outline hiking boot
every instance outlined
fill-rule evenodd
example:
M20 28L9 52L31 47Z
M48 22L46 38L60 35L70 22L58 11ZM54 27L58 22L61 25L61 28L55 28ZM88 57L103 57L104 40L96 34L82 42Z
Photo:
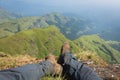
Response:
M70 53L70 46L68 42L66 42L62 45L61 49L61 53L58 59L57 63L58 63L63 66L63 63L64 65L66 58L67 60L66 56L67 58L67 53Z
M68 42L66 42L62 45L61 50L61 54L67 53L70 52L70 46Z
M48 55L45 59L45 60L49 60L53 65L54 67L55 75L59 75L62 71L62 69L61 65L59 65L55 59L55 56L50 54L51 55Z

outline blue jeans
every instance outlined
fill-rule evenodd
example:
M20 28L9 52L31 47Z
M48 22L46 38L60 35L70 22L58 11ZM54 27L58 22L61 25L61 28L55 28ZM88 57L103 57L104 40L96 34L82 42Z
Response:
M31 64L16 68L5 70L0 71L0 80L40 80L40 78L41 78L47 74L54 74L54 68L52 64L47 60L42 62L41 62L38 64ZM88 67L77 61L77 59L73 57L73 55L69 53L67 53L60 55L60 56L58 60L58 63L62 65L63 69L63 74L67 75L68 77L69 75L69 79L72 80L102 80L93 70Z
M63 69L63 76L65 76L70 77L67 79L74 80L102 80L93 70L86 66L82 63L81 63L70 53L64 53L66 54L61 54L58 60L58 63L62 65Z
M41 80L39 79L47 74L53 74L54 73L54 69L52 64L47 60L45 61L44 61L38 64L31 64L16 68L5 70L0 71L0 80Z

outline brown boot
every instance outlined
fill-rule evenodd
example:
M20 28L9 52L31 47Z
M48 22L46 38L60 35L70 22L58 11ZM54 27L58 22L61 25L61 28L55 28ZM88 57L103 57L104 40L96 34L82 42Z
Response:
M61 50L61 54L63 54L69 52L70 52L70 46L68 42L66 42L62 45Z
M53 64L54 68L55 74L58 75L62 72L62 68L61 65L59 65L55 59L55 56L50 54L44 59L48 60Z

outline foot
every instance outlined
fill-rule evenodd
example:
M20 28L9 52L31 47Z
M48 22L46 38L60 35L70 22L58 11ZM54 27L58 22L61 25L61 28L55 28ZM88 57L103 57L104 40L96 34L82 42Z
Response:
M66 42L62 45L61 49L61 53L59 57L57 62L61 65L63 66L65 62L66 58L67 60L66 56L67 58L66 54L69 53L70 53L70 46L68 42Z
M62 72L62 68L61 65L59 65L55 59L55 56L50 54L51 55L49 55L44 59L48 60L53 64L54 68L55 74L58 75Z
M68 42L66 42L62 45L61 50L61 54L67 53L70 52L70 46Z

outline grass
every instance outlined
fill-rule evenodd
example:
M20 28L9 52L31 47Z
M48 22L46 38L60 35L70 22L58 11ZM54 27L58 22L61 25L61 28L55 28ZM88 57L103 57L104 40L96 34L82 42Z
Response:
M5 56L4 57L0 57L0 70L8 69L9 68L13 68L28 64L34 63L38 63L43 60L39 59L38 59L34 57L32 57L28 55L23 55L15 56L13 57L9 55L5 55L4 53L0 53L1 56ZM63 80L63 79L60 75L59 73L59 75L52 77L54 76L49 76L49 75L42 78L41 80Z
M57 75L59 76L46 76L41 79L42 80L66 80L62 78L61 75Z
M72 50L74 52L79 52L80 50L73 42L69 40L62 34L60 32L55 26L50 26L50 27L42 29L43 28L37 28L29 30L23 31L14 35L10 36L9 37L0 39L0 51L2 52L6 52L4 53L9 54L14 56L15 55L24 54L28 54L32 56L35 56L39 58L45 57L47 54L52 53L55 55L59 55L61 45L66 41L70 42L71 46L73 47Z
M119 59L120 55L119 52L113 48L108 44L107 44L105 40L101 39L99 36L95 35L86 35L88 36L83 36L78 39L74 40L74 43L80 47L83 51L88 51L88 50L93 52L97 54L99 56L104 60L110 63L120 63L120 57Z
M108 44L113 48L119 51L120 53L120 42L114 41L107 41L106 43Z
M6 55L8 56L2 57L0 57L0 70L1 70L9 68L13 68L27 64L36 63L40 61L40 60L37 59L37 58L29 56L30 55L22 55L11 57L13 56Z
M0 39L0 51L13 56L21 54L21 55L26 54L39 58L42 58L46 56L47 54L51 53L55 55L59 55L61 46L65 41L69 42L72 48L71 51L75 53L80 53L82 51L91 51L95 53L99 56L104 60L110 63L120 63L120 56L119 52L110 46L106 41L102 39L98 36L97 35L93 35L83 36L78 39L77 39L73 41L69 40L61 33L60 34L60 30L54 26L50 26L46 28L37 28L29 30L26 30L18 33L14 35L10 36L9 37Z
M104 67L108 66L108 63L106 62L101 58L99 58L101 57L97 55L97 53L90 51L84 51L80 53L75 55L79 61L80 60L86 62L91 62L92 60L93 64L94 64L100 67Z

